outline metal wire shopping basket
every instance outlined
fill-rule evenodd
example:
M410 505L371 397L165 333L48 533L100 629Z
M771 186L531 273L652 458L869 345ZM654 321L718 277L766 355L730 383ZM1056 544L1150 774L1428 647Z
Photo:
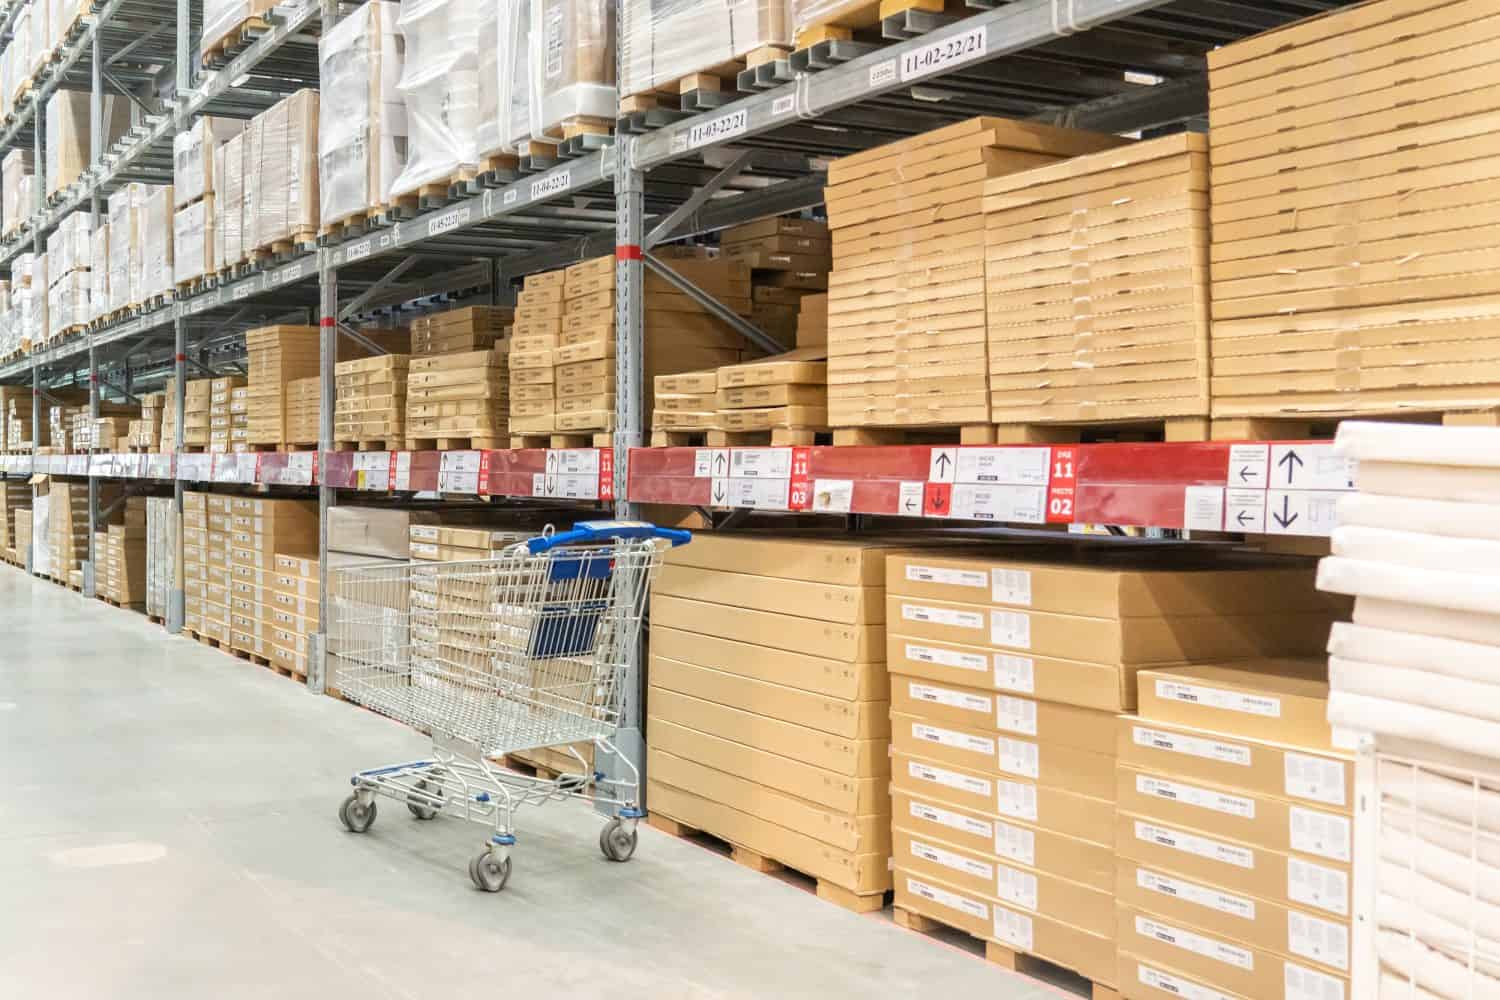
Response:
M349 831L364 833L375 820L377 795L402 801L419 820L446 813L493 827L491 839L470 864L470 876L481 889L498 892L509 878L514 810L523 805L579 796L610 806L616 813L600 834L600 848L610 860L626 861L635 849L639 774L632 762L615 752L611 739L618 727L627 671L638 646L647 593L666 546L690 542L690 533L640 522L590 521L513 544L490 560L347 568L334 575L328 649L330 672L343 696L432 735L433 759L374 768L352 776L354 791L340 808L340 819ZM552 778L525 776L499 766L491 758L548 747L564 747L578 769ZM586 742L624 762L629 777L605 778L572 745Z

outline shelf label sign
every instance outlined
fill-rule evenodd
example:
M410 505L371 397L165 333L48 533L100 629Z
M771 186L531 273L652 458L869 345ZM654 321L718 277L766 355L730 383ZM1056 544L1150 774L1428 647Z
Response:
M532 181L530 191L532 200L540 200L566 191L571 188L572 178L570 169L563 169L554 173L550 173Z
M1070 447L1051 448L1047 495L1046 518L1047 523L1070 524L1075 520L1075 504L1077 488L1077 476L1076 471L1077 449Z
M810 447L795 447L791 450L791 461L788 497L788 509L796 511L808 510L812 509L812 493L810 479Z
M468 223L470 216L470 207L465 205L445 212L430 220L428 224L428 237L436 236L459 228Z
M391 489L399 491L411 491L411 477L412 455L410 451L392 452L390 477Z
M953 486L948 483L929 482L924 484L923 501L923 515L927 517L943 518L952 517L952 498Z
M693 149L708 144L720 142L743 134L748 130L749 116L747 109L740 109L691 127L688 138L688 148Z
M441 493L458 493L477 494L480 468L481 453L477 451L446 451L441 456L437 490Z
M902 55L900 67L900 80L904 82L926 77L984 57L987 50L987 27L980 26L924 46Z
M598 483L597 496L600 501L611 501L615 500L614 481L614 448L602 448L597 450L598 474Z
M724 448L713 449L703 448L694 450L694 478L724 478L730 474L730 449Z

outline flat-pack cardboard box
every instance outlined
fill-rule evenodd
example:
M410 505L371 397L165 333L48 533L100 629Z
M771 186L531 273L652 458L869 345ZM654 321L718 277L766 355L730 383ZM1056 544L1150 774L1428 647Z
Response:
M342 552L404 561L408 558L411 525L415 523L433 523L437 521L436 515L428 512L353 506L340 506L330 509L328 525L328 548Z
M1136 696L1135 668L1042 656L1013 651L902 635L900 624L893 624L888 632L887 661L892 673L975 688L1035 697L1040 700L1111 712L1134 709Z
M1107 985L1116 980L1114 936L1100 936L1038 914L1029 914L963 889L940 877L943 871L921 861L895 873L895 905L1016 951L1036 955L1072 969L1095 983Z
M1219 787L1120 765L1115 803L1119 812L1153 817L1165 825L1200 832L1207 837L1252 845L1338 867L1352 863L1352 817L1268 794Z
M1202 664L1142 671L1138 676L1140 717L1232 735L1332 751L1332 730L1327 718L1328 681L1326 660L1290 660L1252 660L1236 664Z
M1196 928L1204 933L1310 962L1336 975L1347 975L1351 965L1351 938L1349 922L1231 892L1185 878L1173 871L1147 866L1121 856L1118 862L1116 896L1118 903L1156 914L1169 922Z
M782 684L747 677L669 658L654 652L650 658L650 681L653 686L725 705L731 705L756 714L853 739L880 739L889 737L891 726L891 705L885 701L854 701L820 695Z
M954 726L975 731L987 731L1076 748L1112 757L1115 751L1117 721L1115 713L1099 711L933 681L927 677L893 672L891 679L891 711L921 717L934 724Z
M739 607L747 607L844 624L882 624L885 619L883 588L876 586L845 586L785 578L726 572L672 564L662 566L653 588L654 593Z
M653 620L650 635L652 654L684 662L695 663L740 676L789 686L835 699L887 703L889 699L890 679L883 663L876 661L861 662L811 655L800 650L786 649L730 639L662 625Z
M654 588L651 598L651 621L653 629L661 625L753 644L763 643L767 637L774 636L781 646L802 650L812 656L855 663L879 661L885 646L885 629L879 624L845 624L801 616L669 596Z
M1186 781L1277 796L1332 812L1350 813L1353 799L1353 762L1347 756L1239 738L1224 737L1216 733L1126 716L1120 718L1117 757L1122 765Z
M705 543L698 551L690 552L691 545L670 550L664 559L668 564L853 587L884 586L886 582L886 561L892 547L836 539L816 538L760 537L749 535L703 533L695 536L694 544ZM732 474L727 464L734 459L726 458L726 476ZM683 388L674 391L686 392L694 390ZM670 376L680 379L688 376Z
M1116 782L1114 756L1063 744L1051 744L1008 736L994 731L935 724L920 716L901 713L893 705L891 727L892 746L898 751L1002 777L1038 783L1107 801L1112 800Z
M1106 938L1115 933L1114 890L1091 887L1043 870L1022 866L988 852L976 852L906 827L903 816L893 816L893 865L899 870L913 871L923 869L939 874L959 889L1003 902L1025 912L1050 917Z
M1120 906L1117 934L1120 968L1118 975L1125 996L1146 998L1203 996L1215 1000L1223 996L1229 1000L1300 1000L1307 998L1338 1000L1350 997L1348 980L1272 952L1208 935L1131 907Z

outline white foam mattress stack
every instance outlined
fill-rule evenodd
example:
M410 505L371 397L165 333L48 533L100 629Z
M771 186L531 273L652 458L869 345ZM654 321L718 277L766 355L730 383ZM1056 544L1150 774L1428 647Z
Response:
M1346 422L1338 434L1339 450L1358 461L1359 492L1341 501L1330 556L1320 564L1318 583L1323 590L1356 596L1352 622L1335 625L1329 644L1329 717L1334 726L1373 737L1376 750L1373 778L1380 806L1356 820L1372 827L1359 841L1368 845L1362 896L1373 912L1365 995L1384 999L1500 997L1500 429Z

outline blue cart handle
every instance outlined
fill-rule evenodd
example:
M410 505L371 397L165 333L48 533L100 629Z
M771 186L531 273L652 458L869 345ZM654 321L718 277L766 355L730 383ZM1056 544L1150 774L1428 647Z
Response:
M624 521L601 520L577 522L569 531L532 538L525 543L532 554L544 553L559 545L590 542L606 539L629 539L660 538L669 540L674 547L689 543L692 537L691 532L687 530L664 528L642 521Z

